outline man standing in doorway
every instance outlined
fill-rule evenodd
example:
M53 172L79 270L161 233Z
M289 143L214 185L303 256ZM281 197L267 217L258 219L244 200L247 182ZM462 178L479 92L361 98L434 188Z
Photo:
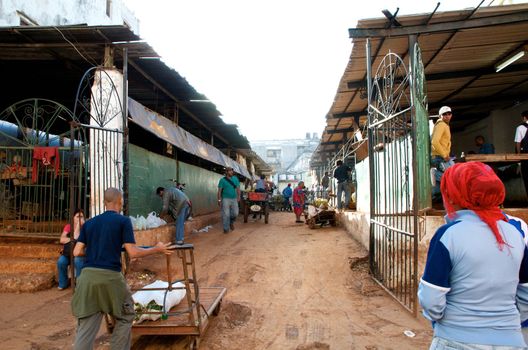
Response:
M184 224L189 214L191 205L188 197L184 193L184 192L175 187L168 188L158 187L155 193L162 198L163 206L159 216L166 221L176 221L176 235L175 240L177 245L184 245Z
M327 199L328 189L330 182L329 173L327 172L325 172L323 177L322 177L320 185L321 185L322 189L322 197Z
M523 111L521 114L522 119L522 123L517 127L515 135L515 149L516 153L528 153L528 111ZM527 195L528 197L528 161L524 160L525 161L521 161L521 173Z
M447 106L442 106L439 111L439 118L435 124L433 130L431 144L431 151L432 160L431 158L432 171L434 171L435 184L432 192L433 202L438 202L442 200L440 189L440 184L441 178L446 169L455 164L450 158L451 146L451 134L449 124L452 117L452 113L451 108Z
M74 256L85 256L85 262L84 267L78 279L72 302L73 315L77 318L77 330L74 346L74 350L88 350L93 348L95 338L99 330L102 319L104 313L110 314L115 320L115 326L111 340L111 349L130 349L131 343L131 328L135 313L131 292L121 271L121 254L123 245L130 258L138 258L159 253L170 255L172 251L167 248L171 243L164 244L159 242L153 247L145 249L136 246L131 222L129 218L120 214L123 202L122 192L115 188L109 188L104 193L105 212L87 221L83 226L73 252Z
M336 168L333 175L338 182L337 187L337 205L338 209L343 209L342 199L342 195L344 191L345 197L344 207L348 209L350 198L350 194L349 177L351 170L348 166L344 164L342 160L338 160L336 163Z
M223 225L223 232L225 233L235 230L234 223L239 212L238 202L240 198L240 190L239 186L240 184L238 178L234 174L234 169L228 166L224 177L220 179L218 186L218 191L217 195L218 203L221 208L222 221Z

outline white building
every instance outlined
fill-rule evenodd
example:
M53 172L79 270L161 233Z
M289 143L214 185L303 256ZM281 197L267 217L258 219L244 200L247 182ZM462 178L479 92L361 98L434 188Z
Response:
M129 9L124 4L124 0L64 0L54 1L32 0L0 0L0 26L53 26L79 24L96 25L125 25L131 29L134 33L139 34L139 21Z
M280 191L288 183L294 183L303 180L307 186L311 186L312 181L309 169L309 161L312 154L315 150L320 140L316 133L306 133L306 139L277 140L251 141L251 148L269 165L273 167L274 175L272 181L278 185Z

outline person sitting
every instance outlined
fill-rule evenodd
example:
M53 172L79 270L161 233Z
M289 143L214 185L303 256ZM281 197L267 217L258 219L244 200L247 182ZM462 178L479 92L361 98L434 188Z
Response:
M478 148L477 154L495 154L495 149L493 144L485 142L485 138L481 135L479 135L475 137L475 144Z
M268 187L268 183L264 175L261 175L259 179L255 181L255 186L256 184L255 191L255 192L259 192L262 193L267 192Z
M57 263L58 273L58 289L63 290L69 287L68 269L72 256L72 252L80 233L82 227L85 221L83 210L78 208L74 211L73 224L74 222L73 238L71 234L71 224L66 224L60 238L60 243L64 245ZM84 257L78 256L80 257L74 257L74 265L75 275L76 279L80 275L84 262Z

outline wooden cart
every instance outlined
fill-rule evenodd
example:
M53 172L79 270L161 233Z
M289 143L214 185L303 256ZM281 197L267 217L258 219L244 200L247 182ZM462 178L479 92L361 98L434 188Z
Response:
M263 215L265 224L268 224L269 218L269 210L270 212L269 203L270 194L263 192L247 192L247 195L243 199L243 205L244 223L248 223L248 218L250 214L258 215L260 219ZM258 211L253 209L258 206Z
M322 210L312 217L308 217L308 214L305 214L306 223L309 225L310 229L315 229L319 224L319 227L323 227L325 225L336 226L337 224L336 214L335 210Z
M161 289L148 289L144 288L135 290L162 290L166 292L173 290L172 285L177 282L181 282L185 285L186 295L184 299L167 313L155 312L148 312L149 314L162 313L162 318L156 321L146 321L132 326L132 333L140 335L173 335L188 336L189 340L189 349L193 350L198 349L200 336L204 334L209 324L209 317L218 315L221 307L222 300L226 292L226 288L222 287L198 287L195 270L194 257L193 252L194 248L192 244L186 244L172 247L177 253L166 257L167 261L167 281L171 281L169 288ZM175 256L180 259L183 269L183 278L174 280L173 275L174 272L171 263Z

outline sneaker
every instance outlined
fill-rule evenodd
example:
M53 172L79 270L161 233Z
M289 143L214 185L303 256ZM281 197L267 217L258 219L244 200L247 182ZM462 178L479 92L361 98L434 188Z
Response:
M227 230L223 230L223 233L226 234L230 231Z
M57 289L60 291L64 290L67 288L58 287Z
M230 226L231 231L234 231L235 228L233 223L231 223Z
M178 240L177 242L176 240L176 245L183 245L184 243L184 241L182 240Z

